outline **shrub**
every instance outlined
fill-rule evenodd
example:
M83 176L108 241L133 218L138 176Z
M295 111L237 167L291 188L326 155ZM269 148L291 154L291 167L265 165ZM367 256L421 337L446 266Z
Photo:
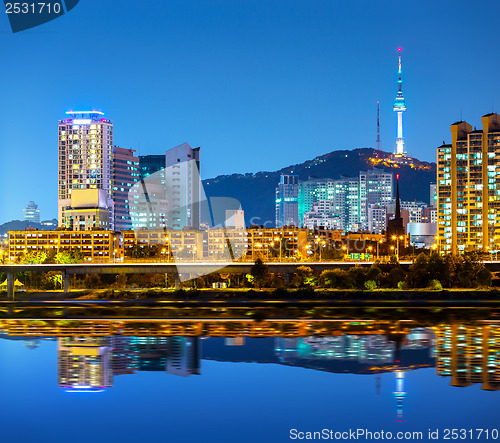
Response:
M441 284L438 279L433 279L432 281L431 279L429 286L431 289L440 291L443 289Z
M397 284L398 289L403 290L407 290L408 288L408 284L404 281L399 281Z
M376 289L377 287L377 285L375 281L373 280L369 280L365 282L364 285L367 290L372 291Z

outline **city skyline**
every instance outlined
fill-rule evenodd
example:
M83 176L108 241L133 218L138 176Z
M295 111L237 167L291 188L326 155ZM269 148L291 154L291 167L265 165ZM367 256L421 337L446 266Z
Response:
M117 11L105 4L88 1L66 16L31 31L5 36L7 66L1 78L9 87L4 96L0 133L4 162L11 164L21 160L25 163L21 179L19 171L9 170L2 176L2 189L16 188L15 194L2 196L3 221L19 218L15 201L36 201L48 217L55 215L56 173L57 141L52 125L68 109L96 108L106 112L116 125L116 145L137 151L137 155L160 153L187 140L206 151L203 178L235 172L269 171L334 150L376 146L376 101L380 101L382 150L395 151L396 121L392 106L396 81L397 47L403 48L405 95L411 108L405 117L405 148L411 156L435 162L435 147L451 136L445 129L451 122L462 119L479 126L478 116L490 112L500 91L494 83L484 95L483 74L467 65L446 75L446 83L440 70L450 66L466 51L486 60L485 72L495 72L499 63L482 42L491 40L494 30L494 11L500 5L464 13L461 7L448 8L446 2L424 6L364 5L331 5L320 1L314 9L299 3L279 2L264 6L182 3L156 6L147 11L133 12L132 2L122 2L123 8ZM92 60L60 78L58 73L67 71L67 64L60 55L74 46L74 38L62 39L84 29L107 49L94 52ZM166 27L146 29L130 38L125 30L140 27L154 16L164 17ZM475 34L451 32L458 26L475 22L483 24ZM112 74L95 75L96 69L112 66ZM394 33L392 23L404 23L404 33ZM32 115L29 132L24 130L27 109ZM116 25L100 26L113 15L117 15ZM37 77L27 76L31 64L37 64ZM9 28L7 17L0 24L0 32ZM82 87L95 77L92 88ZM160 139L156 127L165 128ZM194 31L187 35L183 30L188 26ZM101 13L93 24L96 9ZM274 155L263 158L271 149Z

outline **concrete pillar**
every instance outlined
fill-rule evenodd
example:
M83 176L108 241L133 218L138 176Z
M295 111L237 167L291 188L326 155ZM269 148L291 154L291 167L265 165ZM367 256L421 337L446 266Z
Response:
M71 275L67 272L63 271L62 273L63 285L63 289L64 293L69 293L71 288Z
M7 272L7 291L8 299L10 300L14 300L14 273L12 272Z
M178 273L173 273L175 284L175 289L180 289L181 285L180 277Z
M288 273L284 273L283 275L285 282L285 283L287 286L287 287L291 284L292 276L294 274L286 272Z

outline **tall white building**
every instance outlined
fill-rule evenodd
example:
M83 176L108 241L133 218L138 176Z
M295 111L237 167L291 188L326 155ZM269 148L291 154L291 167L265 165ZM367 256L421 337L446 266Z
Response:
M368 208L368 228L369 232L376 234L380 234L386 231L387 225L387 207L374 204L370 204Z
M85 229L90 229L95 227L113 229L113 124L110 120L103 117L104 113L94 110L90 111L67 111L68 118L59 121L58 129L59 143L58 192L58 225L64 227L78 226L84 224ZM101 225L92 225L93 216L89 216L89 208L85 207L85 214L79 215L80 209L75 201L72 202L72 194L74 190L100 190L104 192L92 192L83 200L87 202L93 195L99 195L98 199L94 202L95 218L101 220ZM104 221L108 219L107 226L103 225ZM91 225L87 224L90 219Z
M166 198L168 206L168 212L167 221L169 226L174 229L180 229L187 227L198 229L200 225L200 209L202 201L206 200L202 187L200 176L200 148L191 148L188 143L184 143L176 147L166 151L165 170L165 174Z
M368 210L370 205L385 206L391 203L393 198L393 174L380 169L375 168L367 171L360 171L359 175L360 201L360 222L363 227L369 227L369 217Z

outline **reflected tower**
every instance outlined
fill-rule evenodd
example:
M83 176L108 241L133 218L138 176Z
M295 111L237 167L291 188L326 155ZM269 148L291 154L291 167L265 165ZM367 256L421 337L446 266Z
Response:
M404 390L404 371L395 371L396 379L396 391L392 393L397 402L397 421L402 423L403 419L403 401L406 396L406 392Z

